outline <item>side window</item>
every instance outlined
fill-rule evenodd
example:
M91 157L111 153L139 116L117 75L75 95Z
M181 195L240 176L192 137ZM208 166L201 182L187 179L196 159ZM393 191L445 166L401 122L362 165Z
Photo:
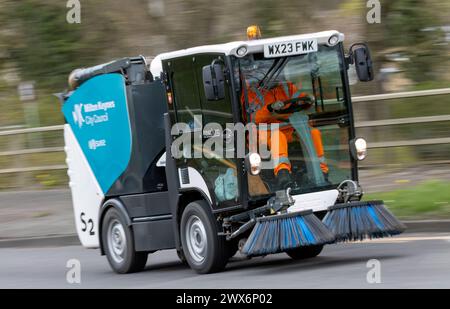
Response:
M341 67L340 58L338 54L339 51L334 47L333 48L322 46L319 53L317 55L318 76L320 77L320 84L318 79L317 81L317 85L323 97L323 101L324 111L337 111L345 109L344 92L340 67Z
M177 113L177 121L189 124L192 129L194 126L194 115L201 115L201 108L199 95L193 69L192 58L190 57L185 57L183 58L172 60L172 76L174 96Z

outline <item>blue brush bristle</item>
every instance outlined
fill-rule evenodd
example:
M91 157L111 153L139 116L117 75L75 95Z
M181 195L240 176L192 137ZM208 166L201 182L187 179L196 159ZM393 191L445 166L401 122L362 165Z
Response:
M405 230L405 226L394 217L384 206L383 201L371 201L367 202L353 202L344 204L340 204L330 207L326 216L324 217L323 222L336 236L336 240L340 242L362 240L368 238L380 238L399 234Z
M310 211L305 212L271 216L259 218L243 249L243 253L249 256L256 256L277 253L304 246L309 246L325 244L334 242L334 236L315 215Z

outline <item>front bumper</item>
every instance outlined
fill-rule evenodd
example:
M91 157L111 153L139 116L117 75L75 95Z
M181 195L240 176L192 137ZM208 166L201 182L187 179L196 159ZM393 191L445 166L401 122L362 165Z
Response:
M335 204L339 194L339 191L335 189L331 190L310 193L291 196L295 199L295 204L289 207L287 212L296 212L300 211L311 210L314 212L325 211L331 206Z

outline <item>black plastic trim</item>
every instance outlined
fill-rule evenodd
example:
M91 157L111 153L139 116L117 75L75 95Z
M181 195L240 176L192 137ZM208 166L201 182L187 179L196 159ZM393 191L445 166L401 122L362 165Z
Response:
M138 217L133 219L133 223L148 222L158 221L163 220L168 220L172 219L173 216L170 214L166 215L163 215L147 217Z
M348 72L345 53L343 43L339 43L342 62L341 66L342 76L343 81L345 86L344 89L344 96L347 107L349 118L349 142L356 137L355 126L353 107L351 97L351 92L349 83ZM352 177L354 181L358 181L358 161L353 158L350 153L351 162L352 166Z
M112 207L119 211L126 223L129 228L132 224L132 222L129 216L125 206L123 204L120 200L114 198L106 201L101 207L99 211L99 217L98 225L99 225L98 229L99 233L98 233L100 249L101 255L105 255L104 250L102 238L102 231L103 219L104 215L108 209Z
M175 160L172 155L171 148L172 143L171 128L171 123L169 114L165 112L164 117L165 136L166 158L166 167L165 169L169 195L168 202L170 211L172 215L172 226L174 234L174 240L176 248L179 249L181 248L181 244L179 232L178 219L178 215L179 191L179 180Z

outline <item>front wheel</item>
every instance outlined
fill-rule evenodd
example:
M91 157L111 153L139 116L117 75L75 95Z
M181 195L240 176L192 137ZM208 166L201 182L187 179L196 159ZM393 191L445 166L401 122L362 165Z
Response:
M218 229L219 227L217 222L205 201L197 201L189 204L182 214L180 231L183 250L186 260L190 267L198 273L203 274L217 272L223 270L228 260L229 254L227 250L225 238L222 236L218 236Z
M184 265L188 265L186 259L185 255L182 249L178 250L176 252L179 259L182 263Z
M294 249L293 249L286 251L286 254L295 260L299 260L303 259L312 258L318 256L322 251L324 246L322 245L319 245L315 246L301 247Z
M112 269L117 273L122 274L136 272L143 270L146 264L148 255L146 252L134 252L134 241L132 233L130 229L126 224L120 213L115 208L110 208L104 216L102 227L102 238L107 258Z

